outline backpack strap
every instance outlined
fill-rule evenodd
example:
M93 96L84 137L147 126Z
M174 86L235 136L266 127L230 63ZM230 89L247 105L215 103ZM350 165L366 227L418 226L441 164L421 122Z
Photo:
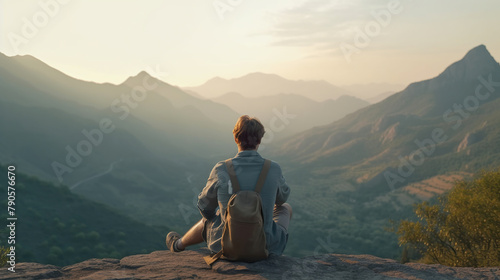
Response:
M233 193L238 193L236 192L240 191L240 187L236 174L234 170L233 164L231 159L227 159L225 162L227 171L229 175L233 190Z
M234 192L235 193L239 191L240 191L240 187L236 174L234 170L234 167L231 159L227 159L225 162L227 171L229 175ZM261 190L264 184L271 165L271 161L267 159L265 161L257 182L255 188L256 193L260 193Z
M271 165L271 161L267 159L266 159L264 163L263 168L260 174L255 188L255 192L260 193L261 190L264 184Z
M204 259L207 264L208 265L210 266L218 260L223 254L223 250L220 251L214 255L212 256L205 256Z

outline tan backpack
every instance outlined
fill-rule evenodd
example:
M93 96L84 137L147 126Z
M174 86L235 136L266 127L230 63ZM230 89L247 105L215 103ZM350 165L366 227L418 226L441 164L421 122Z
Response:
M222 250L213 256L204 257L207 264L211 265L223 256L226 260L237 261L254 262L268 258L268 251L266 247L266 239L264 231L264 226L261 197L260 192L263 186L271 164L271 160L265 160L263 168L260 174L254 191L240 190L240 186L235 173L231 159L227 159L225 163L232 184L233 194L229 200L224 216L225 223L222 236Z

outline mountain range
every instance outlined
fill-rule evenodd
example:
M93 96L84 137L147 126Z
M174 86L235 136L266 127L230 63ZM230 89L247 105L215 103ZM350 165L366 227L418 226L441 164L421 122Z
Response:
M328 162L327 168L343 170L350 168L369 167L362 175L369 179L374 177L389 166L398 166L398 155L406 156L420 148L414 141L432 138L433 129L441 129L447 140L436 144L436 152L425 157L431 160L447 156L458 156L466 151L465 147L458 151L459 144L472 134L484 136L468 142L468 148L472 149L490 144L492 149L495 143L490 141L495 139L489 131L497 126L495 107L498 103L496 91L500 80L500 67L487 50L485 46L481 45L469 51L463 59L453 64L435 78L411 84L405 89L379 103L362 109L332 124L305 131L283 143L276 150L276 155L290 156L293 161L309 164Z
M256 72L241 77L230 79L226 79L218 77L211 79L199 86L193 87L183 87L185 91L198 98L221 100L224 95L233 93L237 93L246 98L258 98L267 96L284 95L298 95L312 100L318 102L322 102L328 100L335 100L342 96L350 96L365 100L371 103L375 103L387 97L387 93L394 93L403 87L397 84L379 83L346 85L341 87L333 85L323 80L289 80L275 74L271 74Z
M351 96L345 96L350 92L321 81L290 81L275 75L256 73L230 80L215 78L198 88L178 88L142 72L118 84L87 82L70 77L31 56L0 57L0 164L14 163L22 172L42 179L51 185L61 183L60 189L105 205L149 227L162 225L183 232L200 217L195 205L197 196L216 162L235 155L237 151L231 133L234 123L240 114L259 115L268 133L260 154L280 162L292 191L290 202L295 207L286 254L310 255L319 244L326 244L338 253L366 253L384 257L396 258L400 252L395 235L384 230L390 219L411 218L411 203L431 199L452 187L454 180L468 177L481 170L500 166L499 92L500 67L483 44L471 50L459 61L451 65L437 77L414 83L372 105ZM35 177L24 189L28 192L40 182ZM41 195L39 203L54 203ZM52 216L62 215L64 208L59 208ZM38 224L34 232L41 232Z
M232 142L231 131L238 114L226 106L207 100L200 100L143 72L118 85L87 82L70 77L31 56L18 56L10 57L0 54L0 132L0 163L14 163L23 172L56 184L63 184L87 198L109 205L133 218L150 224L175 217L170 225L185 225L184 217L175 214L178 209L177 199L182 198L189 202L192 196L187 177L204 169L210 157L230 157L237 149L230 149ZM175 189L183 187L190 191L173 196ZM146 207L156 198L157 206L150 208ZM147 88L146 96L141 94Z
M432 199L452 188L455 181L468 178L483 169L497 169L500 165L500 113L497 109L500 105L500 67L483 44L471 50L460 60L451 65L435 78L410 84L407 88L378 103L361 109L331 124L304 131L270 147L273 157L288 165L286 176L295 186L293 203L299 209L306 209L304 217L300 217L301 227L312 229L308 234L313 237L332 236L332 240L338 240L335 245L347 251L357 251L355 245L363 244L367 248L383 241L386 247L397 248L397 238L374 232L389 226L388 219L398 220L412 218L412 203ZM320 228L322 224L331 224L330 231ZM390 253L378 251L380 255Z
M32 137L2 137L2 146L10 148L0 151L4 159L15 160L30 173L51 180L55 179L52 163L56 161L63 165L69 149L76 150L79 142L87 139L82 130L95 131L102 120L108 120L115 129L113 133L105 134L101 143L94 145L95 153L85 159L74 172L68 172L66 182L75 182L101 169L106 169L110 163L122 157L148 157L153 156L174 159L184 158L188 155L195 160L199 156L205 156L224 152L231 140L220 136L231 129L234 121L239 115L226 106L207 100L201 100L184 93L179 89L154 78L143 72L119 85L93 83L74 79L30 56L6 57L0 53L0 98L3 118L1 124L3 131L12 131L19 135L27 134ZM198 140L201 133L206 140L201 147ZM152 84L151 88L145 92L145 83ZM84 172L86 167L95 167L89 172Z
M313 127L328 124L343 117L347 114L369 105L369 102L350 96L344 95L335 100L330 99L320 102L295 94L279 94L270 96L256 97L245 97L238 93L228 93L211 100L226 105L241 115L259 116L259 118L268 129L269 135L265 135L264 143L269 142L274 139L280 139ZM289 116L285 120L284 116Z
M400 84L378 83L369 83L365 84L358 84L346 85L340 86L349 91L352 95L370 102L371 103L376 103L397 92L401 91L405 87Z
M277 75L255 72L257 73L251 73L241 77L227 80L227 79L216 77L197 87L187 87L184 89L195 92L199 95L209 99L219 97L227 93L236 92L245 97L256 97L269 96L279 94L295 94L303 96L316 101L324 101L330 99L336 99L343 95L349 95L348 91L333 85L325 81L302 81L304 80L295 81L289 80Z

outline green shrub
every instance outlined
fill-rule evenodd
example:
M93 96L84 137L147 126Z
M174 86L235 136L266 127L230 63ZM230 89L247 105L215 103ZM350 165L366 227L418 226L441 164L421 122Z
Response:
M454 188L445 196L440 197L438 205L434 205L424 202L416 206L416 215L421 219L417 222L402 221L397 231L400 245L408 245L416 249L424 256L422 261L430 263L437 263L452 266L468 266L479 267L500 265L500 171L495 172L482 172L479 177L471 181L463 181L457 182Z

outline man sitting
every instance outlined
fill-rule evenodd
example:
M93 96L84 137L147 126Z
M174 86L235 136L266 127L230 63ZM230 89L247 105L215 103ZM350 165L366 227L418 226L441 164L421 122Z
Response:
M168 247L173 253L182 251L187 247L205 241L213 254L221 250L221 240L225 222L224 215L229 200L233 193L231 181L224 160L216 164L212 170L206 185L198 197L198 207L203 218L198 222L182 237L177 232L170 232L165 239ZM264 184L260 193L262 204L265 238L266 236L266 246L269 254L281 255L286 246L288 238L288 228L292 213L292 207L286 202L290 194L290 190L282 174L282 170L276 162L272 162ZM263 125L258 119L244 115L239 118L233 130L234 139L238 147L238 154L232 160L234 168L241 190L253 190L265 161L257 151L265 132Z

